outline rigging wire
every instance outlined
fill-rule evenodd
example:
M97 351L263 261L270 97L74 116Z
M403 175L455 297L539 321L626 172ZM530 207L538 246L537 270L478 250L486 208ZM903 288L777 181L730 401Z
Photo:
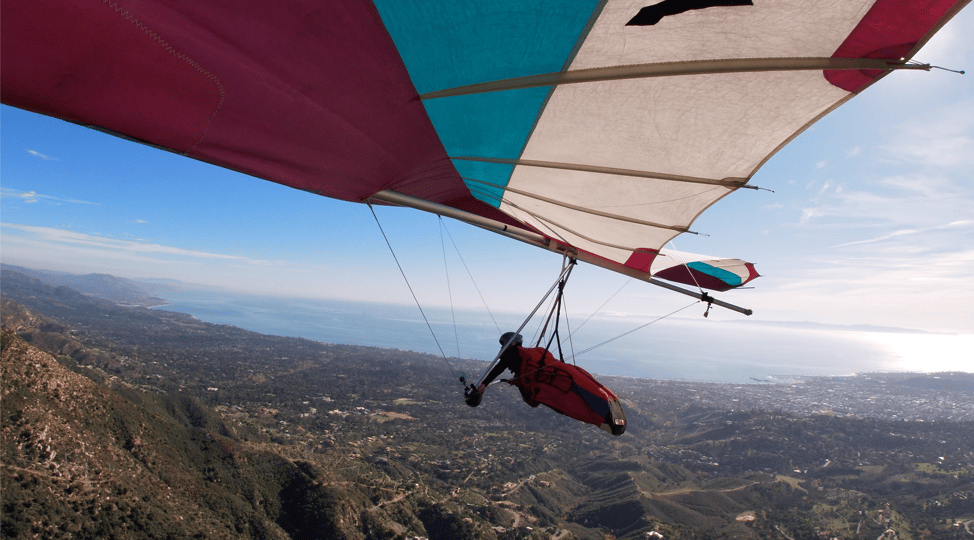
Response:
M670 313L657 318L647 323L626 332L583 350L573 355L572 360L576 357L587 353L623 337L673 315L690 307L700 302L699 300L689 304Z
M694 283L702 294L705 292L699 284L696 279L692 271L686 262L681 257L680 262L684 267L687 271ZM671 239L669 243L675 251L678 251L674 243Z
M538 323L531 340L529 340L529 343L534 342L536 347L540 346L540 344L544 337L544 334L542 328L546 323L547 317L545 318L539 318ZM556 299L552 296L544 312L546 313L550 313L554 306Z
M568 275L563 280L562 285L559 291L559 302L560 308L563 308L566 327L568 331L568 338L571 354L572 362L574 365L574 350L571 335L571 329L569 319L569 313L567 305L567 299L564 293L564 288L567 283ZM556 323L555 334L558 339L559 355L563 362L564 358L561 345L561 337L560 328L557 324L558 320L556 317ZM567 259L567 255L563 260Z
M959 70L932 65L924 63L911 59L905 64L913 66L921 66L926 67L928 71L931 69L937 69L954 73L962 75L966 73L964 70Z
M548 351L552 342L558 334L557 332L564 290L568 278L574 266L574 259L570 265L566 265L569 257L565 254L562 261L562 275L557 283L558 293L553 299L552 303L547 311L548 314L544 321L544 325L541 329L541 333L538 339L538 344L535 346L539 346L547 332L548 325L550 324L552 317L555 317L555 324L553 327L551 338L545 347ZM559 350L560 348L560 338L559 340Z
M587 317L583 323L578 326L574 331L570 331L569 338L570 339L572 334L576 332L598 313L624 288L635 278L630 278L614 293L600 306Z
M575 355L572 337L572 332L569 320L569 314L567 304L567 298L562 300L565 316L565 324L568 331L568 336L569 346L571 354L571 359L573 364L576 364L574 359Z
M461 358L458 333L456 322L455 311L452 296L452 290L445 246L445 240L443 234L443 223L441 218L439 221L440 228L441 244L443 255L444 266L447 283L448 295L450 302L451 314L457 349L457 357Z
M396 263L419 310L431 333L436 344L455 379L459 380L459 376L448 359L434 332L430 323L423 310L421 305L412 288L388 238L383 229L372 206L371 201L366 201L383 237L389 248Z
M700 301L706 302L707 306L703 315L704 319L708 317L710 310L713 305L713 299L703 288L697 281L692 271L689 267L686 261L681 261L696 286L702 295ZM676 250L675 244L671 239L669 243Z
M569 267L563 270L553 285L549 289L530 313L517 329L514 333L520 334L558 285L565 276L576 263L575 259L571 259ZM482 381L486 376L497 364L500 358L515 341L510 339L498 352L488 366L478 381ZM463 380L460 381L466 386Z
M484 297L463 258L449 230L441 216L438 215L442 227L446 232L469 277L482 301L499 334L502 332L488 305Z

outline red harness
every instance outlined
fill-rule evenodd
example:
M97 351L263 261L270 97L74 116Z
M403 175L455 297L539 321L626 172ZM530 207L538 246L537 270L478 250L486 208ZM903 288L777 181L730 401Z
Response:
M509 382L517 386L521 392L523 400L533 407L543 404L560 413L581 421L592 424L615 434L621 434L625 428L625 417L616 395L593 378L591 374L579 367L556 360L551 353L542 348L519 348L518 352L521 358L521 367L518 376Z

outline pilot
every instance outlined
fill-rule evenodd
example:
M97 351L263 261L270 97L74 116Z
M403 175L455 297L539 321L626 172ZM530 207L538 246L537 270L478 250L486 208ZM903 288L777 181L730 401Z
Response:
M466 388L464 394L465 403L474 408L480 404L487 386L491 383L505 370L510 370L515 376L508 383L517 386L524 401L533 407L543 404L557 412L596 426L615 435L625 433L626 419L617 395L597 381L584 369L555 359L547 349L542 347L524 348L522 336L513 332L507 332L500 337L501 347L512 341L500 357L497 363L475 388L472 384Z

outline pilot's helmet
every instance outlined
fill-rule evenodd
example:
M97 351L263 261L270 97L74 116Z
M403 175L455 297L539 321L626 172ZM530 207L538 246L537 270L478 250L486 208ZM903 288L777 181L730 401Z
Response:
M513 346L521 346L523 342L523 339L521 335L514 332L506 332L500 337L499 342L502 347L507 344L507 342L513 339L514 341Z

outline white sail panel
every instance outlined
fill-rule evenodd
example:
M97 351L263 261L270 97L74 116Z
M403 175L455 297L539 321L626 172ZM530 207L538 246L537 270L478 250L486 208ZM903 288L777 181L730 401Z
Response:
M523 153L522 159L628 169L661 175L680 175L716 181L728 178L747 179L776 148L849 93L825 82L820 71L698 75L563 85L555 89ZM658 249L684 229L704 210L733 189L717 185L525 166L516 166L504 197L515 205L530 210L537 220L576 225L584 234L618 246ZM647 227L620 219L588 217L554 204L545 204L517 194L525 192L549 197L565 203L669 227L647 232ZM579 247L624 264L631 254L620 254L587 242ZM589 222L598 222L597 230L588 229Z
M849 94L829 84L819 71L732 73L585 83L559 86L549 100L522 155L522 159L597 165L657 173L715 179L749 177L757 166L782 143Z
M616 65L738 58L829 57L834 53L875 2L871 0L833 0L823 1L795 0L755 1L754 5L720 6L689 10L674 16L665 16L657 24L649 26L625 26L641 9L652 4L644 0L612 0L606 5L568 69L575 70Z

